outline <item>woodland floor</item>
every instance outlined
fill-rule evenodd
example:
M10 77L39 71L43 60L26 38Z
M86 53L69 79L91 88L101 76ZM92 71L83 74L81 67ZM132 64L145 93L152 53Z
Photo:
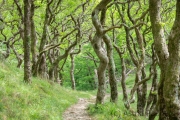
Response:
M90 99L88 99L80 98L78 102L79 103L77 103L74 105L70 107L64 112L63 116L63 120L93 120L93 118L91 118L88 114L87 109L88 105L95 102L95 97L94 97Z
M95 102L96 96L94 96L94 97L90 99L80 98L78 102L67 109L63 114L63 120L94 120L93 118L88 115L87 108L89 104L94 104ZM105 96L105 100L110 98L110 94L108 94ZM130 93L130 89L127 90L128 94ZM119 92L119 94L124 94L121 92Z

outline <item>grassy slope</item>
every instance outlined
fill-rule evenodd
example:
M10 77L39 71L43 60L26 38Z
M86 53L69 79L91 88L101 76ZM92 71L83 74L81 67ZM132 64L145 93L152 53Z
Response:
M55 84L51 84L45 80L41 80L37 78L32 78L32 84L28 85L23 82L23 72L22 74L23 69L19 69L9 63L0 63L0 120L61 120L63 111L68 107L73 104L77 101L79 97L90 97L90 94L83 92L79 92L66 89Z

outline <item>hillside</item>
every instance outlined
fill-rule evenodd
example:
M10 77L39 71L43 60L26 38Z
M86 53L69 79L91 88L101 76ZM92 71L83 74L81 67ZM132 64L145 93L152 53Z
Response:
M23 82L23 71L22 67L21 69L16 68L14 64L12 63L5 62L1 62L0 65L0 120L12 120L10 119L17 120L61 120L62 118L62 114L66 108L67 108L71 105L77 102L78 98L87 98L91 96L90 93L84 92L73 91L69 89L65 88L62 87L56 84L48 82L47 80L43 80L38 78L32 78L32 84L27 84Z

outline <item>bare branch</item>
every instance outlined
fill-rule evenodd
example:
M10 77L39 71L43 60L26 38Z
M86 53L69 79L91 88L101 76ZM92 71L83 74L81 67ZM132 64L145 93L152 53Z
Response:
M51 49L53 49L57 47L61 44L62 44L63 40L77 30L76 28L70 32L61 38L61 39L60 43L56 44L57 45L51 46L49 47L44 49L44 50L39 53L40 54L41 54Z
M131 90L130 96L131 95L130 101L132 101L134 97L134 94L137 89L139 86L140 85L146 82L151 79L152 75L153 77L154 72L150 70L150 73L148 77L139 82L135 84L133 88Z
M119 26L113 26L103 31L104 35L106 32L113 30L112 29L118 28L122 28L122 27L124 24L123 23Z
M21 16L22 24L24 20L23 13L18 1L16 0L14 0L15 4L16 4L17 8L18 11L20 16Z
M143 22L141 22L129 28L129 30L135 29L136 28L142 25L147 24Z

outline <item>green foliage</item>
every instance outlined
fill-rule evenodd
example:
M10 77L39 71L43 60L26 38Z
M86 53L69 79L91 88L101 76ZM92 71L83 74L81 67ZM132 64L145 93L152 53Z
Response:
M61 115L63 110L76 101L77 97L87 95L83 93L80 94L75 91L68 90L58 86L58 85L48 83L48 81L41 80L37 78L33 78L33 83L30 85L26 85L21 81L23 76L22 69L17 69L11 64L5 64L1 63L0 66L0 99L0 119L36 119L40 120L53 119L61 119ZM75 18L73 19L80 21L82 33L83 34L81 43L87 41L91 27L93 27L91 20L91 14L92 10L101 0L92 1L84 6L79 6L87 0L68 0L61 3L56 11L54 11L54 6L58 1L53 1L50 7L53 17L52 21L47 25L48 42L46 43L54 45L60 43L59 47L60 55L64 54L64 51L75 39L77 31L75 32L68 37L61 43L61 38L74 29L76 26L71 19L70 14ZM90 44L83 44L83 48L81 53L75 57L75 70L74 72L77 90L91 90L96 88L94 73L94 69L97 69L98 64L98 60ZM20 38L20 35L14 36L14 34L19 31L18 27L22 27L21 18L16 5L15 5L13 0L9 0L0 8L3 20L6 24L0 21L0 29L3 29L2 33L6 35L7 39L6 41L10 39L10 45L15 40L14 46L19 54L23 54L22 38ZM89 110L91 114L99 113L100 115L99 119L132 119L134 120L138 118L132 116L129 112L124 109L123 105L115 105L111 103L108 103L103 106L101 105L95 106L90 106ZM37 36L37 51L40 44L42 35L44 28L45 13L47 5L47 1L35 0L34 3L36 7L33 19L34 20ZM174 2L162 1L162 21L159 25L164 28L168 34L174 21L175 11ZM136 23L145 22L146 25L139 26L139 28L141 33L146 33L144 37L146 45L146 54L151 57L151 46L154 42L152 36L151 29L145 32L146 29L151 26L148 14L144 18ZM114 29L115 37L113 39L113 34L111 30L107 33L113 42L122 49L126 48L126 33L123 27L119 29ZM113 4L107 11L106 15L107 17L105 30L112 26L112 17L116 26L119 26L122 22L116 7ZM131 5L130 15L135 19L140 18L144 11L148 9L148 3L137 1ZM69 87L71 86L70 73L70 59L68 58L62 71L61 70L64 83L64 86ZM133 23L129 19L127 13L127 4L119 5L120 7L127 26L132 27ZM121 66L118 54L114 50L114 57L116 69L116 76L119 77L121 73ZM125 60L127 69L129 70L134 67L127 49L123 55ZM140 51L137 41L136 35L134 29L129 32L134 40L133 42L132 39L129 46L137 48L138 54ZM126 82L128 90L133 87L135 76L134 72L128 76ZM6 51L6 45L1 42L0 45L0 60L2 57L1 52ZM89 59L87 53L92 54L96 60L96 67L92 59ZM10 54L9 60L14 63L15 56L14 54ZM19 4L23 13L23 1L19 0ZM0 34L0 40L4 42L5 37ZM61 60L59 66L62 67L64 60ZM58 38L54 39L55 34L54 33L59 34ZM145 62L149 64L150 59L146 58ZM108 88L106 92L110 93L110 88ZM49 68L50 64L51 63L47 63ZM136 52L133 50L134 56ZM82 10L86 8L86 11ZM157 94L155 91L153 94Z
M95 56L95 59L97 59L93 52L92 53L92 49L89 45L85 45L85 46L86 47L82 48L82 52L79 54L75 56L75 68L74 73L76 84L76 89L79 90L93 90L96 88L95 81L96 83L95 79L94 74L94 69L97 69L93 61L93 60L88 59L88 55L87 57L86 53L90 53ZM70 58L68 58L64 67L63 78L64 76L64 86L71 86L70 73L70 68L71 64L70 62ZM98 63L97 64L98 66Z
M0 96L0 119L27 120L58 120L62 119L62 114L65 109L76 102L77 102L78 98L81 97L90 97L90 94L82 92L74 91L69 90L59 86L59 85L37 78L33 78L33 83L29 85L24 83L23 80L22 75L23 77L22 69L19 69L14 66L14 64L6 63L0 63Z

